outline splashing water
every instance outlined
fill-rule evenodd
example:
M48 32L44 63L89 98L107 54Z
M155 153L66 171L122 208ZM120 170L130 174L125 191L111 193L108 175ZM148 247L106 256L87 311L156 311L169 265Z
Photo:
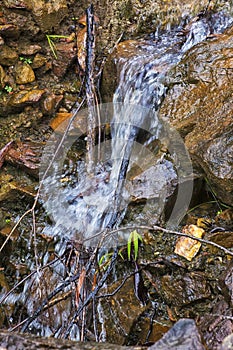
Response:
M77 239L88 245L95 246L99 239L97 233L104 229L118 227L124 218L130 201L133 195L131 183L127 178L127 174L136 164L141 172L145 172L153 166L158 166L152 176L156 176L151 186L155 186L153 194L159 204L156 208L159 216L163 210L165 201L168 194L166 173L171 166L171 162L156 155L147 148L157 139L161 144L167 148L176 166L170 181L180 182L193 173L190 160L180 137L160 120L158 114L159 108L166 94L165 76L170 69L181 60L185 53L195 45L204 40L213 32L221 33L233 20L219 14L208 18L199 18L188 25L188 35L181 37L179 29L163 33L153 41L141 41L131 43L136 46L132 55L119 59L118 64L120 71L119 83L113 99L113 103L99 106L100 123L99 128L106 128L110 123L111 127L111 139L105 139L101 144L94 147L96 158L93 174L87 172L85 160L77 161L76 167L77 179L70 185L64 181L64 163L68 151L76 140L84 136L79 132L72 134L70 129L60 151L47 175L43 179L41 192L45 208L52 216L55 222L52 234L61 237L66 236L70 239ZM46 146L42 160L41 172L42 176L48 164L49 156L54 153L61 138L60 133L54 133ZM117 236L110 236L109 245L124 243L126 239L122 232L118 232ZM188 196L179 197L184 213L191 197L190 186ZM177 222L179 217L177 208L173 215ZM144 132L144 139L141 144L139 135ZM183 192L188 192L183 187Z

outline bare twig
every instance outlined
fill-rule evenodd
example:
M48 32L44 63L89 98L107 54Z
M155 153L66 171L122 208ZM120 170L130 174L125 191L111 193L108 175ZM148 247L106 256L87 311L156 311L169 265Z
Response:
M96 114L95 111L95 97L94 72L95 48L95 33L94 12L93 5L89 5L91 6L86 10L87 22L86 50L86 67L85 71L86 81L86 94L88 110L87 127L87 140L88 162L87 166L89 172L92 172L93 161L93 157L94 153L93 150L95 143Z
M119 228L111 230L106 233L106 229L103 231L101 231L91 237L88 238L83 241L85 242L99 236L103 234L104 232L105 237L107 237L113 234L121 231L132 230L140 229L143 230L147 230L155 232L157 231L173 235L186 237L200 242L206 244L211 245L219 249L220 250L224 251L224 253L228 255L233 256L233 252L226 248L214 242L200 238L195 237L178 231L175 231L163 228L159 226L134 225L134 226L119 227Z

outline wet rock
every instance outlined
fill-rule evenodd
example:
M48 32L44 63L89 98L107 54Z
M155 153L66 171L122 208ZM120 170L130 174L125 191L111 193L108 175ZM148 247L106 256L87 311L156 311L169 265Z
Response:
M31 10L33 14L35 20L39 26L42 31L42 32L53 31L57 29L60 23L68 13L67 2L66 0L47 1L45 0L30 0L28 1L27 2L27 8Z
M184 2L180 0L175 2L158 0L150 0L142 2L138 0L130 1L120 0L116 1L112 0L107 4L109 5L104 7L105 11L103 18L101 18L101 25L103 21L103 34L107 31L107 38L105 34L103 42L112 45L117 41L123 32L127 39L147 33L156 33L157 29L176 24L190 16L194 16L205 10L207 4L190 0ZM229 7L229 2L223 2L220 0L214 3L214 7L210 2L210 8L225 8Z
M224 339L233 332L232 310L229 308L228 304L224 301L221 300L217 302L209 313L201 317L198 322L198 326L202 334L208 349L215 350L219 349L219 347Z
M40 45L35 44L33 45L25 46L23 49L23 47L18 50L20 50L20 54L28 56L31 56L37 54L42 49Z
M26 35L27 39L26 41L28 42L28 39L35 38L35 36L39 33L40 29L38 25L34 21L32 13L28 10L29 11L21 11L25 9L23 8L19 8L19 10L15 10L11 8L9 9L5 8L5 14L7 18L7 23L17 24L18 27L20 32L19 41L20 42L23 36ZM26 7L25 10L27 10Z
M46 349L57 350L142 350L143 348L138 346L136 347L126 347L114 344L105 343L85 342L76 342L68 340L61 339L57 339L50 337L37 337L34 335L26 334L22 334L11 332L3 331L3 329L0 333L0 346L5 349L18 350L16 349L33 350L42 350Z
M231 231L222 231L221 232L220 227L219 232L216 228L214 233L209 233L207 236L208 240L209 240L222 246L226 248L232 248L233 246L233 232ZM212 248L211 248L214 253L216 251Z
M17 84L26 84L35 81L35 75L33 70L30 65L24 62L18 62L15 67L15 79Z
M143 199L158 198L162 196L168 197L172 195L176 189L177 181L177 175L174 170L170 161L165 160L156 165L152 166L147 169L146 165L141 162L142 171L141 174L134 176L131 180L129 186L129 190L131 194L131 201L139 201Z
M37 69L42 67L46 64L47 60L47 58L42 55L38 53L39 54L36 54L33 60L32 67L33 69Z
M18 38L20 33L19 30L18 26L13 24L3 24L5 25L0 25L0 35L3 37L16 39Z
M1 174L0 179L1 186L0 189L0 203L5 203L10 202L15 203L17 199L19 203L21 198L21 201L23 197L25 199L26 197L28 202L33 200L35 195L35 191L33 187L29 185L28 184L25 180L25 179L21 181L14 181L13 177L10 175Z
M0 65L6 66L10 66L15 64L18 59L18 56L15 50L6 45L2 45L0 51Z
M40 160L41 152L42 152L43 144L42 143L28 142L21 142L19 141L14 143L13 147L11 147L5 157L5 160L14 166L17 167L21 168L24 172L36 178L38 178L38 172Z
M57 132L59 132L63 133L66 129L69 123L71 118L73 115L72 113L64 112L59 112L58 114L57 112L55 118L52 119L50 123L50 127ZM85 134L87 130L86 123L86 115L84 114L79 113L72 123L70 129L71 135L73 129L75 134L77 135L77 132L83 134Z
M164 297L168 305L182 306L187 305L196 301L209 298L211 295L211 290L209 285L206 279L205 275L200 272L190 272L192 273L176 276L176 277L168 275L163 276L161 280L160 292Z
M59 105L63 98L63 95L59 95L51 94L44 99L42 107L43 113L47 115L52 115L56 111L59 106Z
M215 217L215 221L216 225L220 226L226 229L233 229L233 209L231 208L229 208L221 212Z
M26 9L27 7L27 1L25 0L3 0L4 4L7 8L18 9Z
M226 301L231 303L232 306L233 304L233 263L231 262L226 270L220 277L220 283L223 295L224 295Z
M76 57L76 51L74 47L74 42L69 43L65 42L60 42L62 43L57 43L56 46L57 59L53 61L53 71L56 76L60 78L64 76L68 68L73 62Z
M157 342L155 344L148 348L148 350L175 350L173 349L180 350L204 350L205 348L201 341L201 337L197 327L194 320L190 319L181 319L176 322L174 326Z
M232 61L231 57L233 38L233 30L231 29L225 34L219 35L217 39L205 42L198 45L188 52L179 64L168 74L166 83L169 87L169 91L162 105L160 113L161 117L167 119L180 133L185 139L185 143L196 165L203 169L211 183L213 190L222 201L231 204L233 199L233 182L232 159L233 150L232 109L231 73Z
M4 85L4 80L6 76L5 72L2 66L0 66L0 89L2 89L3 88L5 84Z
M102 329L100 337L101 341L107 341L113 343L120 344L124 344L125 339L128 335L131 329L140 315L146 308L146 306L142 306L139 302L135 295L133 287L133 281L131 277L122 287L118 293L107 299L100 299L98 306L99 321ZM112 292L120 285L120 281L108 287L108 293Z
M9 109L15 110L22 109L27 105L31 105L39 102L41 98L45 92L45 90L44 90L35 89L30 91L24 90L18 92L13 95L12 96L8 102L8 105Z

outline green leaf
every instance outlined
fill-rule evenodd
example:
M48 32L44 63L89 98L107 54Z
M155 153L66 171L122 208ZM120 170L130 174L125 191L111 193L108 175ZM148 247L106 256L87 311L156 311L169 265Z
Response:
M131 232L129 236L127 246L128 256L128 260L130 260L131 256L131 248L133 242L134 250L134 261L136 261L138 256L139 243L139 239L142 243L143 240L140 234L135 230Z

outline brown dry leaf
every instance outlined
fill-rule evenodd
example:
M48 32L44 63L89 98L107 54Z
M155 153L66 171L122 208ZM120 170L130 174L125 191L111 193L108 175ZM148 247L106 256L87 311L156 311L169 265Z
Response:
M179 237L177 240L175 250L174 252L190 261L196 256L201 246L201 243L197 241L190 238L184 237ZM183 232L184 233L194 237L201 238L202 238L205 232L203 229L195 225L189 225L184 227Z
M80 293L83 286L86 274L86 272L85 268L83 268L80 274L76 288L76 307L78 308Z

